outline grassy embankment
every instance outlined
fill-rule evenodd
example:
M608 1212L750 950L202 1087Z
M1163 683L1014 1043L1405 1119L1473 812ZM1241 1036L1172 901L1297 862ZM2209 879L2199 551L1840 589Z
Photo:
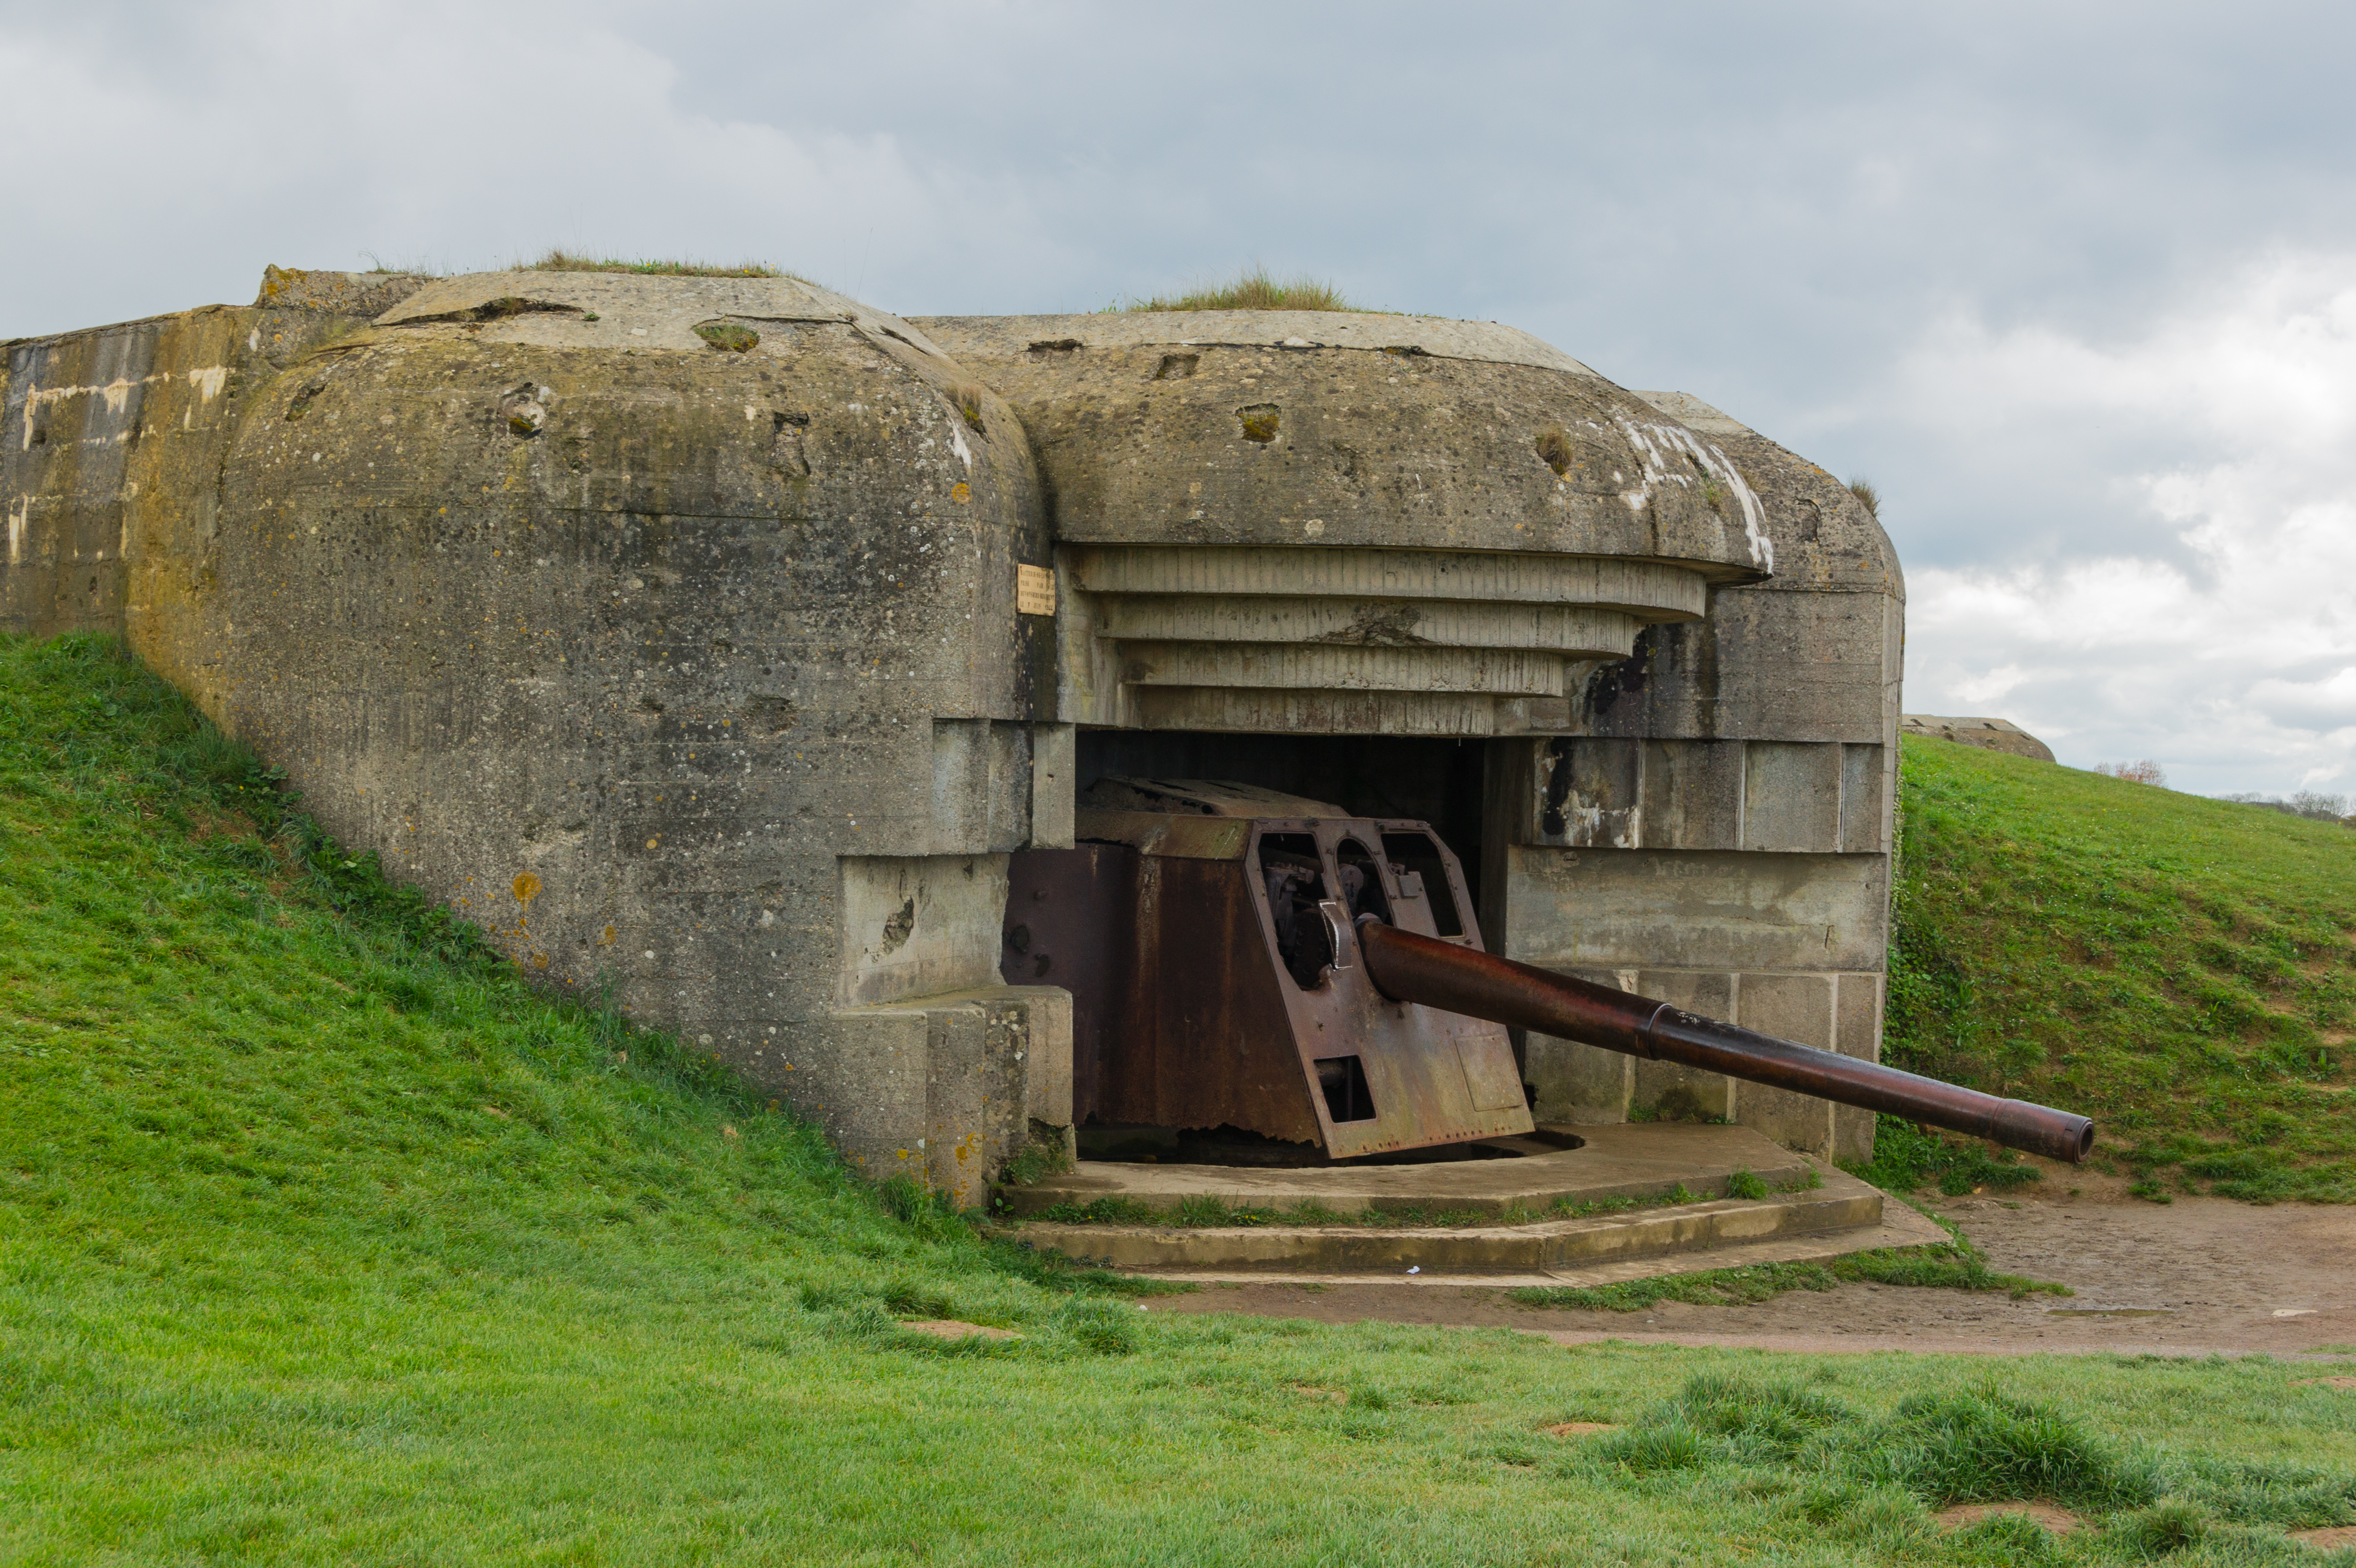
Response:
M1913 1070L2086 1112L2099 1123L2098 1164L2133 1175L2147 1197L2202 1190L2242 1198L2356 1201L2356 832L1937 740L1905 740L1900 865L1885 1058ZM1876 1174L1888 1181L1943 1177L1953 1191L2027 1173L1930 1143L1885 1117Z
M1512 1333L1159 1316L1099 1277L1051 1268L914 1200L861 1187L812 1134L654 1035L531 993L466 933L307 833L250 762L103 643L0 644L0 1563L52 1563L1021 1562L1217 1563L2122 1562L2180 1542L2184 1563L2318 1562L2281 1531L2356 1520L2356 1396L2301 1381L2330 1368L2090 1359L1803 1358L1612 1345L1569 1349ZM2090 1513L2097 1528L2058 1546L2008 1522L1943 1535L1932 1504L2051 1495ZM1019 1329L1023 1339L954 1346L916 1337L895 1320L944 1315ZM1591 1440L1547 1434L1570 1421L1621 1424Z

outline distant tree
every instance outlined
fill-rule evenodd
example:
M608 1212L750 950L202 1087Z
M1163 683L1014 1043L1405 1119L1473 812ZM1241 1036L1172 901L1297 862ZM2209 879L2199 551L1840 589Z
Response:
M2301 790L2287 799L2256 793L2230 794L2218 798L2230 802L2248 804L2312 820L2347 822L2356 826L2356 817L2351 816L2351 800L2349 796Z
M2161 787L2166 786L2166 776L2162 768L2155 761L2147 758L2129 762L2099 765L2095 769L2097 773L2125 780Z
M2344 795L2302 790L2293 794L2288 803L2292 811L2300 816L2318 820L2337 821L2350 815L2350 801Z

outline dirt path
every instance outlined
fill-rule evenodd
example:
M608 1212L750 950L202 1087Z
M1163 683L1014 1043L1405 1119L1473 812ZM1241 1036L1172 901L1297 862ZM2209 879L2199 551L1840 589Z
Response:
M1815 1352L1894 1350L1958 1352L2112 1351L2171 1355L2356 1353L2356 1207L2250 1206L2216 1198L2182 1198L2166 1206L2089 1195L2074 1199L1965 1197L1939 1204L1983 1250L1994 1268L2071 1285L2073 1298L2038 1295L2018 1304L1999 1294L1851 1283L1829 1293L1794 1291L1755 1306L1702 1306L1666 1302L1629 1314L1523 1308L1491 1288L1383 1283L1305 1287L1274 1283L1219 1286L1152 1303L1153 1311L1248 1313L1338 1322L1368 1320L1516 1327L1542 1332L1567 1343L1602 1339L1732 1345Z

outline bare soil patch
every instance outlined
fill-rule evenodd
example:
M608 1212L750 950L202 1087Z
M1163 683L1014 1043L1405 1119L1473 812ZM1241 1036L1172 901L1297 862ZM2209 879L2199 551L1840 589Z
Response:
M2024 1515L2055 1535L2067 1535L2083 1527L2083 1521L2070 1511L2050 1502L2033 1500L1956 1505L1938 1511L1932 1516L1944 1529L1962 1529L1996 1515L2011 1514Z
M1018 1339L1023 1336L1015 1330L979 1325L955 1320L909 1320L900 1322L899 1326L907 1331L949 1340L957 1340L974 1337L1001 1340Z
M1559 1438L1588 1436L1621 1430L1616 1423L1588 1422L1569 1422L1548 1426L1545 1430L1548 1435Z
M2356 1341L2356 1207L2291 1204L2260 1207L2211 1197L2181 1197L2167 1207L2083 1190L2077 1197L2036 1196L1974 1196L1938 1203L1984 1251L1992 1268L2069 1284L2076 1294L2014 1302L2000 1294L1854 1283L1826 1293L1794 1291L1754 1305L1712 1306L1665 1302L1635 1313L1524 1308L1497 1289L1381 1283L1307 1288L1277 1281L1215 1285L1163 1302L1162 1311L1244 1313L1333 1322L1374 1321L1520 1327L1572 1342L1606 1338L1743 1345L1804 1351L2070 1352L2329 1354Z

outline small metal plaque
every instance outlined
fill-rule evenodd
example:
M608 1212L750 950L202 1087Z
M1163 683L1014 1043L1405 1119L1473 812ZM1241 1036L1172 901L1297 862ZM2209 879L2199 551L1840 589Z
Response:
M1055 578L1051 569L1027 564L1017 564L1017 607L1019 613L1049 616L1055 614L1056 605Z

